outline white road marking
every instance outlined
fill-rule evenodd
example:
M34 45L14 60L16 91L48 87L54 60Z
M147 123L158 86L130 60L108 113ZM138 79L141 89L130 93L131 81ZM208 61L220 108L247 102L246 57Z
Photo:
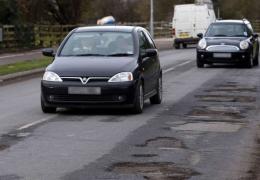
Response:
M32 55L42 53L40 52L35 52L31 53L25 53L12 55L2 56L0 56L0 59L12 58L17 57L29 55Z
M29 128L40 124L48 121L52 119L53 118L57 117L59 115L52 115L54 116L50 116L46 118L41 119L31 123L25 125L15 130L19 131L24 130Z
M192 62L191 60L189 61L187 61L183 63L177 65L173 67L167 69L163 71L163 74L165 74L174 70L179 67L183 66Z

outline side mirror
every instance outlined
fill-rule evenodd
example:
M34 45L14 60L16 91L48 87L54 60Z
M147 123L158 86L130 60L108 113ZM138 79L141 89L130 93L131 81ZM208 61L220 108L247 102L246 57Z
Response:
M257 39L259 36L256 32L255 34L254 32L253 37Z
M203 38L203 33L199 33L199 34L196 35L201 39Z
M55 54L54 49L50 48L45 48L47 49L43 49L42 52L43 55L49 57L55 57Z
M157 49L146 49L144 55L144 57L153 57L158 55L158 53Z

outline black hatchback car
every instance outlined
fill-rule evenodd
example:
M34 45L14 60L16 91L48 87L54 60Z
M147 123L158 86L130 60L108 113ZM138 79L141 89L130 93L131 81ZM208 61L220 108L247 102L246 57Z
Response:
M258 65L259 47L258 34L254 33L253 29L249 21L245 20L222 20L214 23L210 25L204 37L203 38L203 34L197 34L201 39L198 44L197 51L197 64L198 68L204 67L204 64L223 63L229 63L240 64L248 68Z
M53 63L48 66L41 82L41 103L43 112L48 113L56 112L56 108L61 107L83 108L88 107L125 107L130 108L136 113L141 113L144 105L144 100L149 99L152 104L160 104L162 100L162 72L156 47L149 33L144 29L140 27L116 26L99 26L97 27L84 27L73 30L65 39L60 46L56 53L51 49L43 49L43 55L55 57Z

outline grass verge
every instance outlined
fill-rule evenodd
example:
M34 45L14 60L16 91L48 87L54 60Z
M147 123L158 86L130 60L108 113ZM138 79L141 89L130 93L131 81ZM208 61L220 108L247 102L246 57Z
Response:
M45 58L31 60L29 61L24 61L11 64L5 65L1 65L0 68L0 76L6 75L9 74L31 70L39 68L43 68L48 66L52 61L52 58L44 57Z

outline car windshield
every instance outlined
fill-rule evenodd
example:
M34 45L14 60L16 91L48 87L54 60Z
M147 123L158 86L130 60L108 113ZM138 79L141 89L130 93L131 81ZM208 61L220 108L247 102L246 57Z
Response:
M78 33L73 33L67 41L61 51L60 56L132 56L134 53L134 44L133 37L132 33L122 32L76 32Z
M206 34L206 37L248 37L248 32L246 26L242 24L230 23L219 23L215 24L212 24L209 28Z

